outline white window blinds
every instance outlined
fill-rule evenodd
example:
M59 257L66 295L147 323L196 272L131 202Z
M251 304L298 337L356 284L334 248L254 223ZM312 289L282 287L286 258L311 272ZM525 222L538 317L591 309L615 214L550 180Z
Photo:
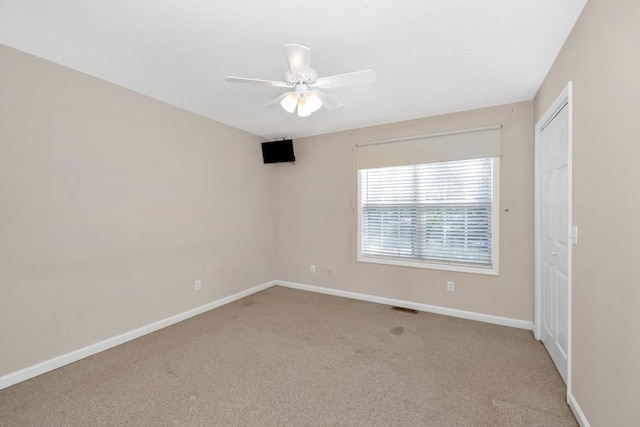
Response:
M360 170L362 220L362 253L369 256L394 257L407 259L490 266L492 261L491 233L492 215L493 161L491 158Z
M364 169L415 164L432 163L481 158L501 157L501 140L500 135L501 125L480 128L463 130L452 132L441 133L390 141L382 141L358 144L358 169Z
M500 125L483 128L431 135L407 139L358 144L359 191L359 250L358 259L362 261L497 274L497 193L498 189L497 172L501 152Z

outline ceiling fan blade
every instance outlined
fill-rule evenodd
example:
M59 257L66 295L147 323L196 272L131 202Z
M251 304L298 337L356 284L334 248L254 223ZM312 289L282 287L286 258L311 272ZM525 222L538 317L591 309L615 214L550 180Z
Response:
M293 87L293 85L285 82L268 80L248 78L228 76L225 77L225 81L232 83L259 84L257 85L269 85L273 87L284 88L288 88Z
M331 110L339 108L343 106L343 102L335 96L325 92L318 89L311 91L322 101L322 105L327 109Z
M310 49L306 46L299 44L286 44L285 47L291 74L296 81L308 81L310 78Z
M362 70L364 71L359 71L318 78L316 82L316 87L324 89L327 88L332 88L352 85L373 83L377 77L373 70Z
M281 101L286 97L289 92L286 92L273 99L266 104L265 103L264 108L273 108L277 106L280 106Z

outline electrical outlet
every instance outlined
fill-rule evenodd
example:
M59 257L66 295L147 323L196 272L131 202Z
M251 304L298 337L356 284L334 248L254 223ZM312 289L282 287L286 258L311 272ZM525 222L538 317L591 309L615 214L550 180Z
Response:
M448 281L447 284L447 291L452 292L455 290L455 283L451 281Z
M194 284L194 287L196 291L202 290L201 289L201 280L196 280Z
M333 267L329 266L327 266L326 270L327 276L332 276L334 271L333 272Z
M316 272L316 266L314 265L310 265L310 273L315 274Z

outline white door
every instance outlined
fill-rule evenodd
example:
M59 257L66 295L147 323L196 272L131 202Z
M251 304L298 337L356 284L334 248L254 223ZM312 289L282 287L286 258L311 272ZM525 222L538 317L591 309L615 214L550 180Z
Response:
M565 382L567 382L567 370L569 330L569 252L570 248L569 187L568 153L569 149L568 120L568 108L566 103L555 117L544 128L540 134L540 200L541 284L541 339Z

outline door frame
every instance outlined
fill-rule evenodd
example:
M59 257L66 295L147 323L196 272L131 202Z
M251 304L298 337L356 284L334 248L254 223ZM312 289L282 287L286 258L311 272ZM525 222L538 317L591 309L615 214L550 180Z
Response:
M534 335L537 340L541 340L542 334L542 323L541 300L542 296L541 285L542 268L541 221L541 155L540 151L541 132L555 117L566 104L568 116L567 167L568 185L567 189L568 217L568 224L571 229L566 231L571 235L569 241L567 257L568 304L567 311L568 320L567 379L567 400L571 394L572 372L572 268L572 247L576 242L577 236L573 235L572 192L573 170L572 162L573 144L573 121L572 82L570 81L536 124L535 129L535 231L534 235L535 249L535 265L534 269L535 279Z

